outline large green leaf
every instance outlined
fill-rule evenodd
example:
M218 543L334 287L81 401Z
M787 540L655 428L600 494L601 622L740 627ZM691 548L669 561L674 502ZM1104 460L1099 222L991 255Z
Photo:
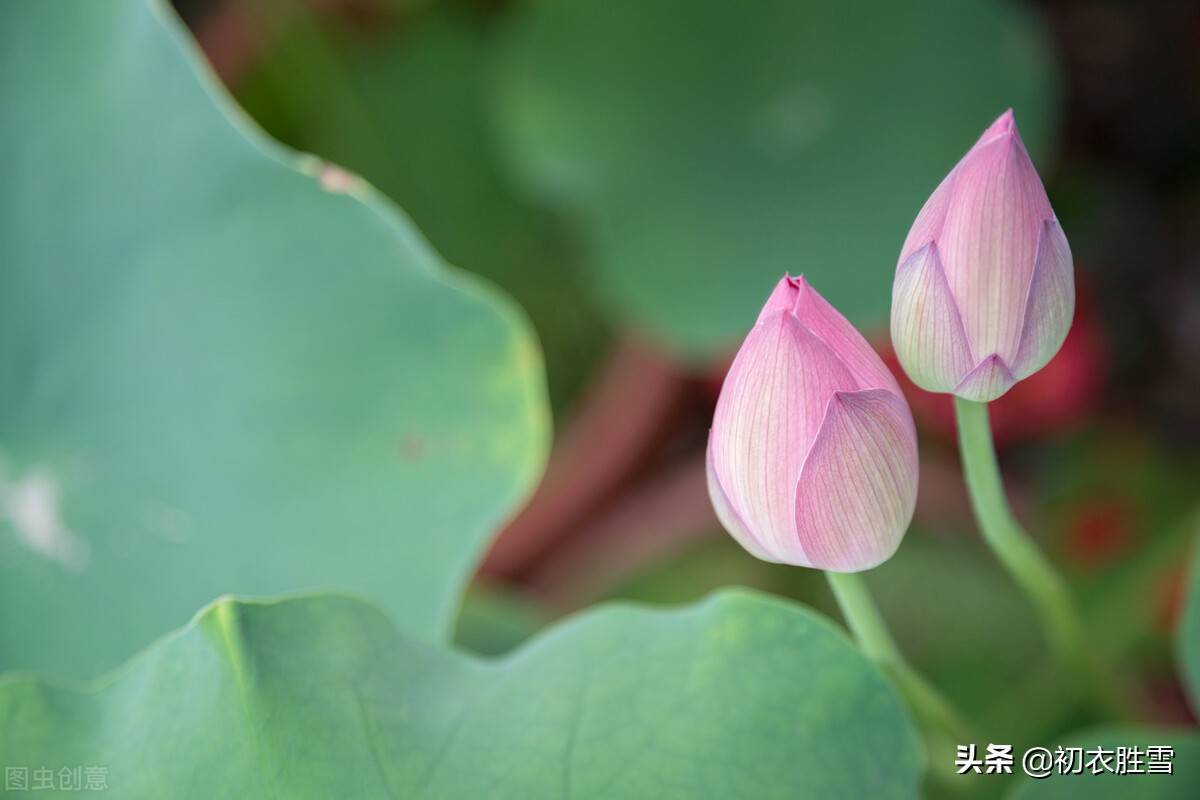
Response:
M727 592L682 610L658 611L610 606L563 624L502 660L487 662L425 646L398 635L382 615L356 601L331 596L268 604L219 600L182 633L168 638L91 692L66 691L30 678L0 679L0 751L11 765L106 765L112 798L379 798L606 798L699 799L914 798L919 777L917 738L895 695L880 676L829 623L797 605L745 592Z
M1111 754L1105 760L1115 769L1119 767L1115 753L1118 748L1138 748L1140 753L1138 767L1143 772L1120 774L1106 770L1096 774L1086 769L1080 774L1061 775L1053 774L1040 780L1026 779L1012 795L1018 800L1127 800L1132 797L1141 800L1194 800L1200 796L1200 735L1193 731L1158 729L1109 727L1078 734L1065 746L1083 748L1085 766L1094 756L1094 751L1100 748ZM1171 774L1149 774L1145 751L1148 746L1162 746L1171 748ZM991 776L976 776L982 781L988 780ZM1128 754L1124 763L1129 768Z
M874 0L863 2L775 0L735 3L713 0L540 0L511 23L498 63L497 110L516 169L528 184L576 209L595 258L598 284L612 310L687 353L706 353L730 345L741 336L784 271L807 273L814 286L857 324L875 324L886 319L894 268L905 233L927 196L991 121L1012 105L1036 158L1045 139L1056 82L1042 30L1026 10L1004 0Z
M505 287L530 315L545 349L551 399L557 411L565 408L592 369L604 343L600 316L578 273L579 267L549 215L518 199L500 167L486 112L487 30L482 10L451 3L374 26L368 34L331 15L257 0L233 0L269 25L273 19L281 29L249 71L232 84L240 102L266 129L284 141L352 168L402 205L441 254L458 266L475 272Z
M0 4L0 149L5 159L0 232L0 667L33 667L59 675L86 676L119 662L222 592L268 593L322 586L350 587L382 603L411 634L446 639L457 599L488 535L528 490L542 466L549 431L540 358L526 322L512 304L475 280L447 270L406 220L363 184L312 159L299 159L264 139L216 87L165 2L24 0Z

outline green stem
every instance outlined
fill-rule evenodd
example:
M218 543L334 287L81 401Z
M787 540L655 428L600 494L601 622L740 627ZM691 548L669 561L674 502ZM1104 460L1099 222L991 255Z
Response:
M898 649L868 592L862 577L855 573L826 572L827 578L847 625L864 655L879 666L894 682L926 729L929 739L941 743L951 739L958 744L979 741L971 726L939 691L911 668Z
M1046 636L1059 663L1083 678L1078 687L1090 693L1096 708L1108 717L1124 720L1131 717L1129 704L1113 680L1111 668L1100 662L1102 653L1088 653L1082 624L1063 579L1015 518L1007 501L992 438L987 405L955 397L955 404L964 474L974 513L984 540L1032 602L1041 619Z
M1033 602L1040 617L1050 644L1064 661L1080 665L1087 663L1082 651L1084 641L1081 624L1062 579L1015 518L1006 498L992 438L987 405L956 397L955 402L963 469L974 513L984 539L995 555Z

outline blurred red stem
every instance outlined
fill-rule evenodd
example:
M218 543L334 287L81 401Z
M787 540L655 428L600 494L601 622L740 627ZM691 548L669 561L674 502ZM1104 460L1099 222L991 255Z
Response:
M658 449L687 387L686 377L671 362L640 343L627 340L618 343L564 431L558 436L545 478L528 505L499 536L483 564L484 575L517 579L534 570L534 564L573 532L586 527L590 518L628 482L628 477Z

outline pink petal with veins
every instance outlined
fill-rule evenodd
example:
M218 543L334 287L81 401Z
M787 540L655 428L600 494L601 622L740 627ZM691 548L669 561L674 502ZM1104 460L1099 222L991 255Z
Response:
M775 312L751 331L728 372L715 412L710 440L714 474L730 505L762 544L776 554L787 552L794 537L793 506L795 483L806 455L818 431L828 398L837 391L858 389L857 382L828 346L790 312Z
M998 398L1008 391L1017 380L1008 366L1000 356L993 354L985 359L963 378L961 382L954 388L953 393L960 397L977 402L990 402Z
M752 555L762 560L774 563L780 563L744 522L728 498L715 472L713 464L711 433L706 453L706 475L709 494L718 519L726 530L738 543Z
M1066 240L1056 220L1046 220L1042 227L1031 285L1029 290L1018 351L1012 370L1017 379L1023 379L1044 367L1058 351L1065 340L1073 319L1075 298L1072 257Z
M914 513L918 482L916 431L908 408L902 397L884 390L874 389L856 392L838 392L830 398L825 420L797 482L795 507L798 548L812 567L842 572L856 572L879 565L895 552Z
M794 311L798 318L829 346L832 351L840 358L857 380L860 388L884 388L897 394L901 393L900 387L879 356L856 328L801 277L796 279L797 293Z
M960 314L944 274L936 245L931 243L913 253L897 270L893 290L891 321L892 342L898 359L906 372L919 387L934 392L951 392L975 365Z
M1009 125L998 129L995 125L966 156L959 167L955 187L937 243L950 288L956 300L973 352L980 354L996 353L1009 363L1016 359L1022 323L1043 221L1053 216L1045 190L1008 114Z

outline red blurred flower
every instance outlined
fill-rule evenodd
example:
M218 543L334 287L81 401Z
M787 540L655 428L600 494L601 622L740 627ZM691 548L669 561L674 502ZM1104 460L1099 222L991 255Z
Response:
M1100 497L1092 497L1075 505L1066 521L1062 545L1066 556L1070 561L1086 568L1098 568L1110 564L1131 548L1141 523L1130 499L1120 495L1108 495Z

